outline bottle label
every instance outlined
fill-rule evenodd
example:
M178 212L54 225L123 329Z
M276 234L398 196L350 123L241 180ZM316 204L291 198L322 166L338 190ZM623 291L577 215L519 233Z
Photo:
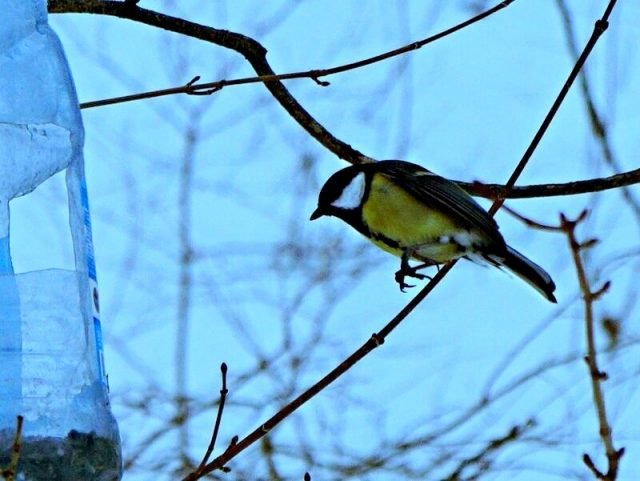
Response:
M104 363L104 354L100 316L100 306L93 246L90 214L88 197L85 179L81 179L80 186L81 201L85 234L85 250L87 257L87 271L89 279L89 285L91 300L92 317L93 319L98 371L99 378L104 384L108 388L106 373Z

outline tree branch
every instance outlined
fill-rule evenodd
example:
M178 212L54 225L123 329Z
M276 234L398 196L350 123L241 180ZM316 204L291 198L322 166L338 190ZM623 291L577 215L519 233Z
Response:
M611 167L614 172L619 172L622 170L614 154L610 141L609 133L605 121L599 113L596 107L586 71L581 71L579 78L580 91L582 95L594 135L600 146L604 161ZM574 31L569 12L565 0L556 0L563 24L567 39L568 46L570 53L574 58L578 58L578 49L574 37ZM634 212L637 219L640 219L640 205L634 197L629 189L623 186L622 190L622 194Z
M48 7L50 13L86 13L108 15L135 21L195 38L233 50L244 56L259 76L271 76L275 74L266 60L266 49L254 39L238 33L206 26L139 7L133 3L97 0L50 0ZM287 90L280 81L265 82L266 87L286 111L315 139L339 157L354 163L371 162L370 158L334 136L312 117Z
M440 279L453 267L454 262L444 266L433 278L436 282L431 282L417 295L390 321L378 332L373 334L364 344L335 368L309 388L277 412L263 424L238 442L230 445L228 449L209 463L198 472L198 478L226 466L231 459L251 445L259 440L300 407L337 379L370 352L384 343L386 338L408 315L437 284ZM187 476L183 481L193 481L197 478Z
M331 134L304 109L282 84L281 79L310 78L323 85L318 78L358 68L388 59L415 50L471 25L508 6L515 0L504 0L496 6L468 20L437 34L394 50L366 59L332 68L278 75L272 70L266 59L267 50L256 40L238 33L205 26L174 17L138 7L134 2L124 2L101 0L50 0L48 7L50 13L87 13L107 15L128 19L210 42L235 51L243 55L257 73L258 77L216 82L197 85L190 82L183 86L150 93L139 94L97 103L85 104L85 107L179 93L188 93L195 94L203 90L212 93L232 84L262 82L281 105L307 132L324 146L339 157L353 163L373 162L373 160Z
M131 3L101 0L49 0L49 13L85 13L109 15L132 20L206 41L235 51L243 55L255 69L259 76L199 84L195 84L196 78L182 86L82 104L86 108L118 102L181 93L211 93L227 86L250 83L263 82L272 94L300 125L323 145L339 157L354 163L370 162L372 159L336 138L312 117L291 95L280 81L289 79L304 78L317 79L375 63L415 50L479 21L511 4L515 0L506 0L468 20L434 35L402 47L365 59L332 68L311 70L277 75L272 70L266 60L266 49L254 39L241 34L205 26L141 8ZM459 185L474 195L492 199L505 198L513 199L581 194L628 186L640 182L640 168L608 177L573 182L525 186L508 188L504 185L456 181ZM529 157L532 152L527 151L524 156Z
M207 95L214 93L225 87L255 83L267 83L285 80L308 78L313 80L321 86L329 86L329 82L318 80L321 78L356 69L376 63L413 51L471 25L504 8L516 0L507 0L494 7L470 19L434 35L393 50L371 57L335 67L323 69L315 69L304 71L281 74L270 74L197 84L198 77L182 86L146 92L124 96L82 103L79 108L92 108L96 107L181 93L196 95L202 94ZM50 5L50 11L62 13L72 10L63 10L65 1L61 0L54 1ZM95 13L91 11L87 13Z
M443 481L461 481L467 479L478 479L472 476L465 476L464 473L469 467L477 467L477 475L486 471L491 462L488 458L497 451L506 445L520 439L524 433L535 425L534 420L529 420L521 425L515 425L511 427L507 433L490 441L476 454L468 458L461 460L453 472L446 477Z
M572 195L597 192L631 185L640 183L640 169L635 169L630 171L606 177L563 183L528 185L530 186L517 186L507 190L506 185L498 184L486 184L478 182L472 182L454 181L459 185L473 195L493 199L500 198L518 199Z
M598 40L608 27L608 19L617 0L610 0L606 9L602 17L595 22L594 28L591 36L581 53L578 57L575 64L556 98L527 149L508 180L505 188L507 196L524 169L547 130L573 84ZM490 214L494 214L504 202L504 197L498 197L489 210Z
M595 244L595 240L578 243L575 233L576 226L587 216L587 211L583 211L576 220L568 220L563 214L560 219L561 227L567 237L574 262L584 304L585 314L585 333L587 344L587 353L585 357L585 361L588 367L591 381L593 401L596 409L599 426L599 432L608 462L608 469L605 474L597 468L589 455L585 453L583 457L584 462L597 478L606 481L616 481L619 463L625 449L615 450L612 437L612 430L607 415L605 400L601 385L607 378L607 374L598 367L595 341L593 307L594 302L608 290L610 284L608 280L602 287L594 292L590 286L581 256L583 250Z

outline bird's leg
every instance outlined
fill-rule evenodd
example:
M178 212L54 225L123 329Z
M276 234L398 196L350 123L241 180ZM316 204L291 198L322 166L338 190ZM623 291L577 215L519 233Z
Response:
M426 266L428 264L424 264L414 267L409 264L409 259L413 252L409 249L405 249L401 257L401 261L400 268L395 274L395 279L399 286L401 291L405 293L404 289L414 287L414 285L410 285L404 282L405 277L412 277L421 280L429 277L425 275L418 273L417 270Z

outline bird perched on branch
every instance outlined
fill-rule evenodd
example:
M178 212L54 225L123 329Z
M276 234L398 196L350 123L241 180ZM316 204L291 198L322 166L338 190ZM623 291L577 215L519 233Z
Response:
M400 269L394 275L402 291L411 286L405 283L405 277L423 279L428 277L418 271L428 266L435 266L460 258L508 269L531 285L550 301L555 303L555 285L549 274L542 268L514 249L506 244L494 219L465 191L454 183L410 162L395 160L388 160L349 166L335 173L329 178L320 191L317 208L309 219L314 220L322 216L335 216L346 222L379 247L401 258ZM420 261L419 265L411 266L409 260Z

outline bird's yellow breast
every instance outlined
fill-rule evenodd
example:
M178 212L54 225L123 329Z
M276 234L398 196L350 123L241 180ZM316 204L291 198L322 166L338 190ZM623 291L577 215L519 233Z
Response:
M362 207L362 215L363 221L374 237L369 239L379 247L401 257L404 248L418 248L416 253L420 254L420 246L424 246L426 257L437 262L445 262L458 256L459 248L453 244L442 243L440 239L444 236L452 236L461 231L454 222L439 211L429 207L383 176L375 174L372 179L368 197ZM390 245L389 240L397 246Z

